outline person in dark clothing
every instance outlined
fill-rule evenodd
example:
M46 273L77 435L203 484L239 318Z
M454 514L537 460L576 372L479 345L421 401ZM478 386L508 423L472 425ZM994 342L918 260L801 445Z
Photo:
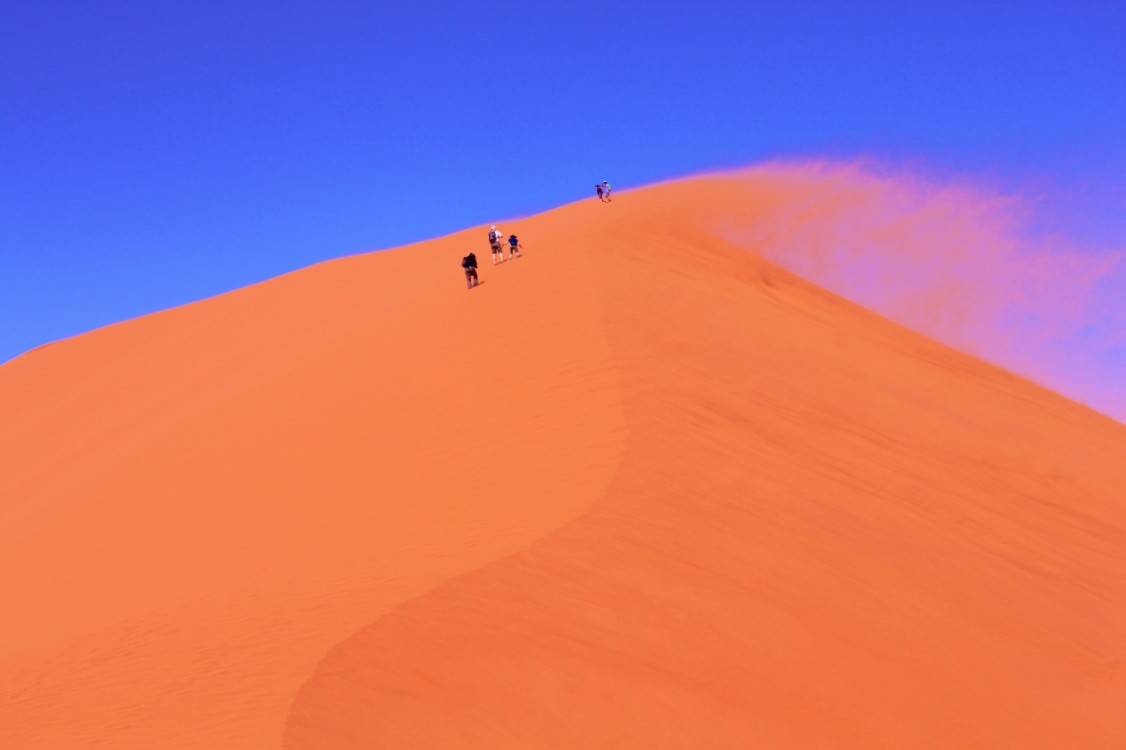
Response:
M522 249L522 245L515 234L511 234L507 241L510 248L510 253L509 258L511 259L515 257L522 257L522 253L519 251Z
M597 196L599 200L604 202L603 191L603 186L597 183L595 184Z
M465 272L467 283L467 287L471 289L479 283L477 271L477 260L475 254L471 252L470 254L464 257L461 264Z

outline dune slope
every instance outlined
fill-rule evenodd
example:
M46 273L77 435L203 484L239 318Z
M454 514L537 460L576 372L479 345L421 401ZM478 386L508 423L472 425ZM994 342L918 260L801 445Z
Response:
M882 319L723 241L714 226L727 214L748 221L777 207L769 186L711 177L580 204L503 226L522 235L527 257L493 268L477 230L415 246L328 263L233 293L38 349L0 368L0 561L8 574L0 585L0 745L151 747L1126 747L1126 644L1126 427L1009 374ZM484 285L467 292L456 264L466 249L478 249Z

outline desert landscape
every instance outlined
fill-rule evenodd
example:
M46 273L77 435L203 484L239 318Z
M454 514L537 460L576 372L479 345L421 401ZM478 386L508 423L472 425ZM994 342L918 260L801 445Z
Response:
M735 173L672 181L497 224L522 238L525 257L492 266L481 226L423 243L325 262L269 281L50 344L0 365L0 746L6 748L857 748L1126 748L1126 425L1021 377L897 323L781 267L755 226L787 209L788 192L769 180ZM481 286L468 291L457 263L471 249L479 255Z

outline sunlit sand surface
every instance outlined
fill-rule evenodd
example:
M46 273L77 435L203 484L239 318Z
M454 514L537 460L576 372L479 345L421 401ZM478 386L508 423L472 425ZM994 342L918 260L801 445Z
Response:
M716 177L622 192L498 226L521 236L525 257L493 267L482 228L404 248L325 263L261 284L46 346L0 366L0 746L6 748L955 748L1126 748L1126 426L888 320L771 264L728 232L778 209L768 185ZM458 263L476 250L483 284L468 291Z

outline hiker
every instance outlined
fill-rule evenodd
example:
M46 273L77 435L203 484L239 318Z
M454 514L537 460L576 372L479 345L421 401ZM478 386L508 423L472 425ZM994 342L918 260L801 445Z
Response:
M477 272L477 260L475 254L471 252L470 254L464 257L461 264L465 272L467 283L467 287L471 289L479 283Z
M522 245L515 234L511 234L508 239L508 243L510 247L510 259L514 257L522 257L522 253L519 251L522 249Z
M601 184L595 184L597 196L600 202L604 202L603 193L603 188Z
M611 201L610 194L612 189L610 185L607 181L603 181L602 186L602 192L604 195L604 199L607 203Z
M489 232L488 237L493 257L493 265L498 264L498 259L503 262L503 254L502 241L503 235L494 224Z

